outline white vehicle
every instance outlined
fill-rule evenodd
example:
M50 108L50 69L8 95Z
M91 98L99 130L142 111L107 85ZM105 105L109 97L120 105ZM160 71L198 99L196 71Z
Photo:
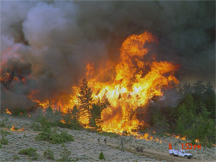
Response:
M183 150L178 150L170 149L169 152L169 154L175 156L179 156L190 159L192 158L192 154L188 153L187 153Z

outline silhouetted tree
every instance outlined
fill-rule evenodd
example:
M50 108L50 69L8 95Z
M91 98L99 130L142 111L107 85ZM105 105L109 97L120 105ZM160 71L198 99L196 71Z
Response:
M79 92L78 96L79 102L79 115L82 116L89 116L87 117L91 118L91 110L93 101L91 88L89 87L88 86L88 81L84 78L81 83L80 87L79 88Z

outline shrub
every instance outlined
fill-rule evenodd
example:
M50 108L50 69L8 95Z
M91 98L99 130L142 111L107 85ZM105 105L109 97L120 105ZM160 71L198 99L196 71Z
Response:
M17 155L15 155L13 156L14 160L19 160L21 158Z
M3 120L1 121L0 122L0 127L6 127L5 123L4 122L6 121Z
M62 153L60 153L61 159L57 160L60 161L65 161L66 162L71 161L71 157L69 157L71 153L70 151L65 148L64 149Z
M22 154L27 155L30 157L31 157L32 160L37 160L39 155L38 155L36 151L38 150L33 148L28 148L26 149L20 150L18 154Z
M43 152L45 158L49 159L54 160L54 158L53 151L50 151L49 149L45 151L44 150L44 154Z
M1 150L2 146L0 143L0 148Z
M12 111L12 115L16 116L19 115L27 116L27 114L26 109L23 109L17 108Z
M42 131L43 130L41 124L34 122L33 121L32 127L33 131Z
M5 136L13 134L12 133L4 130L0 130L2 136Z
M68 132L62 132L59 134L56 129L47 129L49 128L46 129L37 135L35 139L39 141L47 141L53 144L57 144L64 143L70 141L74 141L73 136L68 134L66 133Z
M4 138L6 137L2 136L2 139L0 141L1 144L6 145L8 144L8 140Z
M103 153L102 150L99 156L100 161L101 160L105 160L105 158Z

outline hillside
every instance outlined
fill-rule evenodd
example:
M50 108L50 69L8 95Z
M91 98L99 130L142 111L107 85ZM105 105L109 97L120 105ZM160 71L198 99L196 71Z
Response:
M216 148L207 148L201 147L201 150L188 150L186 151L193 154L194 158L190 160L178 157L173 157L168 154L169 143L172 143L174 149L181 149L181 143L191 142L189 141L185 141L171 137L157 137L162 141L161 143L154 141L147 141L143 139L135 139L131 137L124 137L125 143L125 150L123 153L120 148L120 141L118 136L113 137L109 136L99 135L98 133L85 130L73 130L62 128L57 127L57 132L65 131L69 134L73 136L74 141L70 141L63 144L52 144L46 141L36 141L35 138L40 131L33 131L32 127L33 121L29 118L17 118L10 116L6 116L8 117L2 115L1 118L1 138L3 137L8 140L8 144L4 145L2 143L1 154L1 161L42 161L56 161L61 158L62 158L63 154L67 155L67 151L70 151L68 154L72 161L99 161L99 155L102 151L104 155L106 161L174 161L212 161L216 160L215 152ZM36 149L37 149L38 159L36 160L32 160L32 156L22 155L24 154L18 154L19 151L30 147ZM48 150L53 151L53 153L55 160L50 160L44 157L43 153ZM142 153L134 151L136 147L140 147L144 148L144 152ZM24 131L11 131L10 129L13 125L16 129L20 130L24 127ZM8 135L4 135L5 132L12 132ZM105 137L107 139L107 143L105 145L104 141ZM36 124L40 127L40 122ZM100 138L100 142L98 142L98 138ZM68 150L64 152L65 148Z

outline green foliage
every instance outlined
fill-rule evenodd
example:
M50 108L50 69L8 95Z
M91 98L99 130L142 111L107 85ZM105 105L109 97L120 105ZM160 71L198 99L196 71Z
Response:
M25 117L27 116L27 114L26 109L16 108L11 111L12 115L16 116L20 116L21 115Z
M44 152L43 154L45 158L52 160L54 160L54 158L53 151L50 151L49 149L45 151Z
M91 113L90 126L96 127L96 121L97 119L101 119L101 114L102 110L106 107L105 103L101 103L99 100L97 104L94 103L91 110L90 111Z
M15 155L13 156L14 160L19 160L21 158L17 155Z
M1 150L2 146L0 143L0 148Z
M71 153L68 149L64 148L63 152L60 153L61 158L57 161L61 161L66 162L71 161L71 157L69 157Z
M161 130L159 131L163 131L168 130L169 126L170 126L167 119L166 120L165 116L162 116L161 113L155 113L153 116L153 118L154 126L158 128L159 129Z
M61 122L57 125L64 128L69 128L77 130L79 130L81 127L78 120L79 114L79 109L78 111L76 104L71 111L71 109L68 109L68 110L66 114L62 116L62 118L65 122L66 123L61 123Z
M52 126L56 126L60 123L61 117L61 113L58 111L56 109L55 113L50 105L49 106L46 110L45 113L41 110L38 110L37 117L36 115L35 122L39 122L41 124L42 128L41 128L37 125L34 123L33 124L33 129L36 131L44 130L46 128L51 128Z
M216 95L213 89L213 86L209 83L207 83L206 86L206 90L204 94L205 96L205 104L208 111L209 113L210 111L210 117L213 119L215 119L216 115L216 111L215 107L216 107L215 103Z
M2 136L2 139L0 141L1 144L6 145L8 144L8 140L4 138L6 137Z
M68 132L61 132L60 134L56 132L58 131L55 129L45 128L47 129L45 129L35 137L36 140L41 141L47 141L53 144L57 144L64 143L70 141L74 141L73 136L68 134L66 133Z
M90 87L88 87L88 81L84 78L81 83L80 87L79 88L79 92L78 96L79 102L79 115L82 116L86 116L86 115L90 117L91 119L91 113L90 108L91 110L93 100L92 95L92 91Z
M158 132L154 133L158 136L163 137L165 136L166 137L170 137L170 136L162 132Z
M41 126L38 124L35 123L37 122L33 122L32 127L33 130L36 131L42 131L43 130Z
M21 150L17 153L20 154L29 155L27 156L31 157L31 160L37 160L39 155L38 155L36 151L38 150L33 148L32 148L29 148Z
M1 120L3 121L0 121L0 127L6 127L5 122L4 124L5 120Z
M103 153L102 150L99 156L100 161L101 160L105 160L105 158Z
M0 130L0 134L3 136L11 135L12 133L5 130Z
M193 90L186 94L181 103L177 108L177 116L176 121L177 122L172 125L175 127L175 133L180 135L185 136L193 141L196 139L200 139L200 142L209 143L211 143L207 145L211 146L209 145L216 140L216 134L215 136L216 128L213 115L215 111L215 93L213 90L212 85L208 82L205 86L202 81L195 82L193 87L189 87Z

